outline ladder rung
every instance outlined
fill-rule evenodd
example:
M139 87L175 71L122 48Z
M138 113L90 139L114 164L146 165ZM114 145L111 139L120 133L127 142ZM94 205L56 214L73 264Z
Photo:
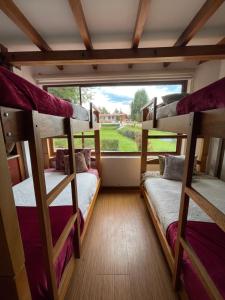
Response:
M183 248L184 249L195 268L195 270L202 283L209 294L211 299L220 300L224 299L223 298L214 283L204 266L200 260L198 256L188 242L181 237L180 240L180 242Z
M50 191L47 195L47 202L49 206L55 199L65 188L75 177L75 176L74 172L73 174L69 175L66 177Z
M67 239L69 234L72 229L77 218L77 213L74 213L69 219L60 236L55 245L53 249L53 262L55 262L59 254L65 243L66 239Z
M186 187L185 189L185 193L204 210L207 215L224 231L225 231L225 214L220 210L216 207L202 195L192 188Z

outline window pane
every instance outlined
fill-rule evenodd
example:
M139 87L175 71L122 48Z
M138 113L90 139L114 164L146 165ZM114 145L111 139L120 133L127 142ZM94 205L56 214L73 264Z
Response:
M80 103L79 88L79 87L67 86L63 87L48 87L48 92L58 97L69 101L73 103L78 104Z
M101 143L101 151L133 152L141 151L141 116L140 109L151 99L157 95L158 104L162 102L161 96L173 93L180 93L182 90L182 85L174 83L173 84L165 83L167 84L150 85L133 85L109 86L81 87L81 91L82 105L88 109L89 109L89 101L93 102L99 109L101 112L100 117L100 121L102 124L100 133ZM176 139L166 138L151 140L148 145L148 151L155 152L176 152ZM55 95L64 99L69 99L74 103L80 103L79 87L66 86L68 87L49 87L48 91ZM94 139L84 139L84 146L82 143L82 139L75 139L75 148L82 148L82 145L86 148L94 148ZM54 139L54 148L67 148L67 143L66 139ZM171 133L160 132L152 130L149 134L166 135L171 135ZM92 131L83 133L86 135L93 135ZM81 135L81 133L76 134Z
M158 103L162 102L161 96L173 93L180 93L182 90L182 85L174 83L175 84L145 85L141 85L103 86L82 88L82 93L89 93L89 100L93 102L98 107L100 111L101 133L100 131L101 145L101 151L109 151L132 152L141 151L141 114L140 109L151 99L156 96L158 97ZM162 151L171 152L176 151L176 140L164 140L160 139L158 140L154 140L148 148L149 151L159 152Z
M170 137L167 138L151 139L148 140L148 151L151 152L175 152L176 150L176 146L177 140ZM155 130L149 130L149 135L165 136L168 135L175 135L174 133L161 131Z
M66 138L54 138L53 141L54 151L59 148L64 148L64 149L68 148L68 143Z

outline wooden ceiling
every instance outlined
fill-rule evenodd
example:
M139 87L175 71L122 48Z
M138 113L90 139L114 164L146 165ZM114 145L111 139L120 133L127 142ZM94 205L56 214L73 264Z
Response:
M31 21L12 0L0 0L0 9L40 50L39 52L35 51L23 52L7 52L4 46L0 45L1 54L7 62L16 65L35 65L39 64L44 65L57 65L59 69L63 69L62 64L87 64L92 65L95 70L98 64L129 64L130 68L134 64L153 62L162 62L166 68L172 62L176 62L194 60L200 60L201 62L207 60L225 58L225 43L224 38L216 43L218 45L210 46L205 45L197 46L186 46L220 7L224 2L224 0L207 0L197 12L172 47L143 48L139 48L140 42L144 32L148 16L152 6L151 0L139 0L138 9L136 15L136 19L130 49L108 49L94 50L90 32L85 17L85 12L82 5L81 0L68 0L68 4L73 15L75 23L78 28L80 36L82 40L86 50L82 51L78 50L70 51L66 50L62 51L54 51L45 40L33 25Z

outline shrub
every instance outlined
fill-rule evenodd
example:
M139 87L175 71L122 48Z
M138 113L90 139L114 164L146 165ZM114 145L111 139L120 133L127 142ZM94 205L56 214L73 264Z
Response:
M101 150L104 151L118 151L119 149L119 141L115 139L103 139L101 142Z

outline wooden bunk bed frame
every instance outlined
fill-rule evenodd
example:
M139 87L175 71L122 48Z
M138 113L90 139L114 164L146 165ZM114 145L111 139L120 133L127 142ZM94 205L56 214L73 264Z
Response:
M95 145L96 167L101 175L101 169L100 162L101 158L100 153L99 112L95 107L91 105L91 115L95 113L97 122L91 118L90 122L55 116L42 114L35 111L29 112L21 110L4 107L0 107L0 165L1 169L0 176L0 185L2 189L0 203L0 252L2 259L0 261L0 285L1 297L4 299L16 299L24 300L31 299L31 295L25 265L25 260L23 247L17 213L14 201L10 176L8 168L5 144L24 141L28 140L31 156L31 160L35 193L41 232L44 260L48 283L50 297L55 300L64 299L74 268L75 263L75 259L80 257L81 249L80 247L84 239L100 186L101 179L98 180L97 188L89 209L82 235L80 235L79 216L76 181L76 169L74 155L74 133L94 130ZM67 136L70 161L70 166L71 174L61 181L52 191L47 194L45 185L43 155L42 144L42 139L60 136ZM73 213L60 236L53 248L49 212L48 207L60 193L68 184L71 184ZM71 258L64 271L59 288L57 288L54 264L74 224L76 224L77 228L74 239L74 254Z
M185 230L187 222L189 199L190 198L225 232L225 214L223 213L199 193L191 186L194 163L197 138L204 138L204 145L202 151L202 156L201 169L203 172L206 165L206 161L210 137L225 139L225 109L217 109L164 118L156 120L156 106L157 100L155 97L152 102L145 106L142 110L143 121L142 124L142 144L141 167L141 175L146 171L148 162L147 157L147 153L148 139L152 137L147 132L152 129L156 130L172 132L178 134L180 138L187 137L186 152L181 198L180 209L178 223L178 235L175 248L175 254L174 256L168 243L161 224L158 218L157 213L152 203L151 199L143 185L141 185L141 191L144 198L153 223L157 233L164 253L172 274L174 287L180 294L181 298L187 299L187 295L184 289L180 278L181 272L181 263L184 250L187 254L196 272L210 298L217 300L223 298L198 257L188 242L185 238ZM153 105L153 120L147 120L149 105ZM218 157L223 157L222 151ZM224 147L220 148L224 151Z

